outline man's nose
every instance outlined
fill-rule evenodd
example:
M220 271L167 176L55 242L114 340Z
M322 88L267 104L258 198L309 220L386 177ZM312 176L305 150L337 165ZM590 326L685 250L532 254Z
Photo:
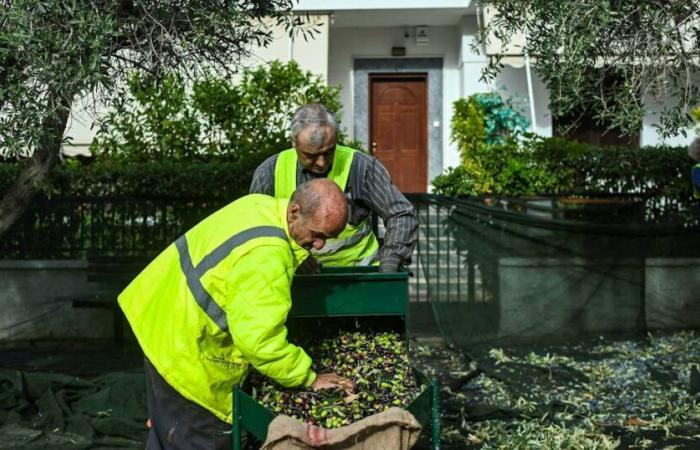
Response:
M325 244L325 239L315 239L312 244L315 249L318 250L322 249Z
M321 155L322 156L318 156L316 160L316 165L320 167L325 167L326 163L326 157Z

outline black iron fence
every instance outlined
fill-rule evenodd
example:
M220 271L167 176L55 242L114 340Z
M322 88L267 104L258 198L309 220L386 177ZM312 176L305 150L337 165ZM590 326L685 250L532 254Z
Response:
M82 258L92 256L147 257L158 253L185 231L212 212L225 205L227 200L206 198L142 197L71 197L37 198L26 213L0 241L0 259L38 259ZM471 211L475 217L500 217L512 221L535 221L538 227L568 227L583 226L582 232L595 229L625 235L639 230L643 233L654 231L692 229L699 226L700 212L697 202L688 204L674 204L631 196L611 196L588 199L544 197L527 199L487 198L459 200L427 194L408 194L415 206L421 228L418 250L430 248L431 259L425 259L426 270L434 260L450 264L450 260L441 257L456 250L433 245L445 237L447 215L450 210ZM472 269L467 265L467 278L471 277Z
M68 198L38 198L26 213L0 241L0 254L2 259L79 259L93 256L134 257L149 257L158 253L185 231L212 212L222 206L224 202L198 198L137 197L104 197L98 198L72 197Z

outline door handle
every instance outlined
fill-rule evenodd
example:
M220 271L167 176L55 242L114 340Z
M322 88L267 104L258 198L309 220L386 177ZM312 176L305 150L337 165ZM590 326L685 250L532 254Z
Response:
M377 150L377 144L376 142L372 142L371 149L372 154L374 154Z

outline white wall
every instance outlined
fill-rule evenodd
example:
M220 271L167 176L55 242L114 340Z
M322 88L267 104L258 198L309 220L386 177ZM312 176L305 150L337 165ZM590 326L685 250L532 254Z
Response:
M658 134L654 125L658 123L659 115L663 110L666 105L652 98L647 98L644 102L648 112L643 119L643 126L640 135L640 142L641 146L654 145L685 146L691 143L695 136L695 129L691 126L686 128L686 137L681 134L665 139Z
M448 164L454 165L459 161L457 149L449 140L449 125L452 114L452 103L460 97L460 79L458 63L459 57L459 28L454 26L430 27L430 45L416 45L412 25L407 27L375 27L331 28L330 35L328 84L341 84L343 88L341 94L343 109L342 126L346 128L350 136L354 136L353 111L353 62L355 58L391 58L391 46L401 46L406 48L406 57L412 58L429 57L443 57L443 82L442 123L438 124L442 128L443 140L443 165ZM409 32L409 37L404 37L405 32Z
M101 108L96 106L95 102L91 96L86 96L75 101L72 109L64 136L67 141L62 147L64 154L71 155L81 154L85 155L89 155L89 145L93 140L97 131L96 127L93 125L95 118L100 116L106 113L106 108Z
M475 15L462 16L460 23L460 72L461 83L460 87L461 96L467 96L477 92L484 92L489 90L490 86L486 83L480 80L482 70L486 65L486 59L483 52L477 52L472 49L472 44L476 36L478 24Z
M290 36L282 27L273 28L273 39L269 47L257 47L252 50L250 58L245 59L242 65L246 67L253 67L276 60L287 62L294 59L304 70L308 70L327 81L328 53L329 18L327 15L310 16L310 22L304 26L315 28L318 32L313 38L305 41L299 34L292 41L294 45L290 45Z
M524 116L531 120L532 124L532 131L543 136L552 136L552 124L551 115L548 106L548 91L535 72L531 70L533 93L533 98L535 113L533 121L532 118L529 103L527 83L526 67L517 68L505 66L495 81L495 87L505 98L512 97L515 104L519 106Z
M471 15L462 17L461 28L461 47L460 51L461 85L461 96L466 97L472 94L496 90L505 97L512 97L519 106L526 117L531 120L527 82L527 76L525 66L517 68L506 65L493 82L489 83L480 80L481 74L487 63L487 59L483 51L475 52L471 45L475 37L477 29L477 23L476 16ZM552 123L548 105L548 92L534 70L531 70L535 115L532 131L545 136L552 136Z

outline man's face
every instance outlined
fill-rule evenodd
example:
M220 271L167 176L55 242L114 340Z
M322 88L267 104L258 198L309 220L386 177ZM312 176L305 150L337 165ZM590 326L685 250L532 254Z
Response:
M302 216L298 205L291 205L288 211L288 216L289 232L292 238L302 247L307 250L315 249L319 250L324 246L327 239L336 236L339 231L332 229L324 222L328 222L322 218L306 217Z
M320 175L326 174L333 162L335 149L336 145L335 140L335 131L330 127L321 128L315 127L307 127L301 131L293 143L297 153L299 161L305 169L315 174ZM321 139L319 139L319 132Z

